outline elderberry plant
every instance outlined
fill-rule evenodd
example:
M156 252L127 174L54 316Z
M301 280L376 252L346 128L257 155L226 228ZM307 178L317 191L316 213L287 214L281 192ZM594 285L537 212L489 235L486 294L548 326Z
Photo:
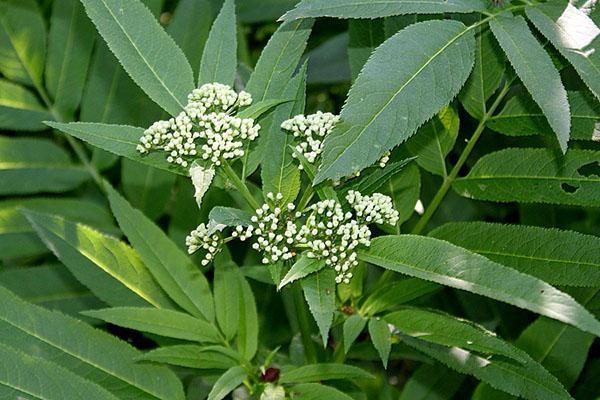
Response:
M562 0L386 0L281 0L0 0L0 391L0 399L294 400L299 399L495 399L566 400L599 398L600 274L600 14L594 1Z

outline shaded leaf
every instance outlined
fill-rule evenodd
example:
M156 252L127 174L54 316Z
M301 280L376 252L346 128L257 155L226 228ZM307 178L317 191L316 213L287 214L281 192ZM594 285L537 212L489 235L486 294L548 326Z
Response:
M350 400L353 398L346 394L332 387L315 383L306 383L302 384L298 384L291 388L291 392L300 399L305 400L320 400L324 399L333 400Z
M356 340L366 325L367 319L358 314L354 314L347 318L343 325L343 338L344 350L345 354L347 354L355 340Z
M218 346L179 345L160 347L150 351L137 358L138 361L149 361L196 369L227 369L238 364L238 360L234 357L228 354L231 350Z
M378 353L385 368L387 369L388 360L391 349L391 333L388 324L385 320L378 318L369 319L368 327L369 335L374 346Z
M285 369L281 374L278 382L283 384L316 382L328 380L349 379L373 379L374 377L362 369L354 366L342 364L330 363L321 363L317 364L310 364L289 370Z
M238 366L234 366L229 369L222 375L219 378L215 383L211 391L208 396L208 400L220 400L224 398L231 392L240 385L245 380L247 375L245 371L242 367Z
M423 364L413 373L404 386L398 400L449 400L454 396L464 381L465 377L457 373L438 364L431 365L427 364Z
M9 130L26 131L36 131L46 129L42 121L48 120L53 118L51 114L42 106L34 95L24 87L4 79L0 79L0 128Z
M348 25L349 42L348 43L348 59L352 76L352 80L354 81L372 53L384 40L384 23L382 19L358 19L356 20L349 20Z
M434 292L440 289L440 286L431 282L413 278L407 278L385 284L379 287L365 299L360 308L360 313L364 315L371 316L391 309L400 305L411 301L420 297Z
M246 359L251 360L256 354L258 346L258 317L255 299L251 287L245 278L240 274L238 269L238 279L240 283L239 310L239 322L237 340L238 352Z
M306 255L302 255L293 265L278 285L278 290L281 290L284 286L297 280L303 278L324 268L326 264L324 260L308 258Z
M333 314L335 310L335 272L333 268L325 268L303 279L301 283L305 298L309 306L310 311L316 322L320 332L324 347L327 345L329 332L333 319Z

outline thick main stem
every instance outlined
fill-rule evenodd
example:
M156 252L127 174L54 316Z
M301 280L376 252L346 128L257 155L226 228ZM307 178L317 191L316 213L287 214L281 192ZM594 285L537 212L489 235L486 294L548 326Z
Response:
M485 128L486 124L508 92L510 85L510 81L506 83L494 102L490 107L482 118L461 154L457 162L449 173L444 179L442 184L434 196L431 202L418 222L413 229L411 233L418 234L424 229L438 208L464 164L474 148Z

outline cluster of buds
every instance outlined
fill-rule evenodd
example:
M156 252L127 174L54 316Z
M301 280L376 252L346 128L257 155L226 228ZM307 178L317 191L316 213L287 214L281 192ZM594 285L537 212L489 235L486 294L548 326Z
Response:
M314 164L316 160L322 152L324 139L334 128L339 121L340 117L331 113L325 113L318 111L317 113L309 115L297 115L292 118L285 121L281 124L281 128L291 133L297 139L298 143L295 147L296 152L305 158L307 162ZM378 163L381 168L385 167L390 158L390 151L386 151ZM302 163L298 169L303 169ZM296 158L296 153L292 156ZM359 172L354 175L359 176Z
M240 107L249 106L252 102L251 94L242 91L238 94L229 86L217 83L210 83L193 90L188 96L188 103L184 109L177 117L164 121L157 121L144 132L137 149L141 154L146 154L155 148L167 152L167 161L187 168L191 159L201 158L219 166L222 159L233 159L244 155L244 143L255 140L261 127L251 118L241 118L231 115Z
M201 262L202 266L205 266L212 262L221 249L222 241L220 235L217 233L211 233L207 225L203 223L201 224L186 237L186 245L188 248L188 253L192 254L200 249L204 249L207 252Z
M375 193L370 196L364 196L360 193L351 189L345 198L354 210L358 220L368 224L372 223L381 224L388 223L391 225L396 225L399 219L399 213L394 208L391 198L380 193Z
M253 238L252 248L263 254L262 263L267 264L290 260L302 251L309 258L324 260L326 265L336 270L336 283L349 283L353 275L351 269L358 264L356 248L360 246L370 246L371 232L368 225L373 223L395 225L398 221L398 213L393 207L390 197L377 193L370 196L365 196L356 191L349 191L346 197L350 209L345 211L340 203L334 200L323 200L308 207L303 211L297 211L294 204L284 202L282 193L268 193L266 203L256 210L248 226L234 226L230 237L245 241ZM202 224L187 237L188 252L192 253L201 248L205 249L207 253L201 264L205 265L211 261L219 250L218 246L223 243L219 234L211 233L206 224Z

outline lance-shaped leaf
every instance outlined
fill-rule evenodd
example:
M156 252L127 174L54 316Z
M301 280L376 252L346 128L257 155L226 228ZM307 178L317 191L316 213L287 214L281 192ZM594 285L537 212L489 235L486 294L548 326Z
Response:
M238 315L239 315L237 342L238 353L246 359L251 360L255 356L258 346L258 336L259 330L258 321L258 317L255 298L251 288L248 282L242 275L238 273L238 279L240 284L239 309Z
M384 32L384 23L383 19L360 19L358 20L352 20L348 21L348 59L350 67L352 80L355 80L358 75L372 53L385 39Z
M419 129L415 135L405 144L412 154L416 156L416 161L421 167L430 172L437 175L443 176L447 176L447 170L445 158L453 148L458 136L460 120L459 122L458 111L454 108L450 106L445 108L436 116Z
M15 194L28 194L46 192L59 193L77 188L80 184L89 179L89 174L83 167L72 164L68 153L50 140L39 138L0 137L0 195Z
M166 111L172 115L177 115L187 103L187 96L194 88L193 72L184 54L174 41L163 29L147 7L138 0L125 1L119 0L81 0L88 15L110 48L127 72L146 94Z
M220 400L224 398L236 388L243 383L247 376L247 372L243 368L239 366L234 366L229 369L222 375L217 380L214 385L212 389L208 395L208 400Z
M229 252L225 250L216 256L214 262L214 269L213 286L214 294L216 319L222 332L227 340L231 340L237 333L240 315L240 293L241 289L239 268L231 259Z
M534 361L523 352L523 356L529 360L523 365L510 360L495 357L485 358L462 348L441 346L403 335L402 338L404 342L431 357L441 362L452 369L464 374L469 374L505 392L531 400L572 400L572 398L556 378L547 371L538 363Z
M32 131L45 130L43 121L54 118L45 108L43 108L35 96L24 87L4 79L0 79L0 128L8 130L27 131Z
M364 195L370 195L376 192L387 183L396 175L403 171L408 164L416 158L412 157L400 161L387 163L383 169L376 165L370 173L363 174L359 177L350 181L350 185L342 189L345 191L351 189L355 190Z
M280 193L284 196L281 201L285 204L294 202L300 190L300 171L293 158L289 147L293 138L291 134L282 130L280 126L283 121L295 115L301 114L304 110L305 102L307 64L305 63L296 76L291 79L282 93L282 97L296 99L292 102L279 105L272 113L269 118L272 129L268 139L263 142L262 153L263 159L261 171L261 179L263 183L263 194Z
M192 341L213 343L222 342L220 335L214 326L209 323L179 311L139 307L117 307L83 312L84 315L101 320L116 325L166 337Z
M526 203L547 203L600 207L600 174L594 167L600 158L600 152L585 150L571 150L565 155L555 154L549 149L510 148L489 154L479 159L468 175L455 181L453 187L459 194L470 198L503 202L514 201Z
M489 119L486 126L498 132L512 136L523 135L552 134L552 130L547 121L542 111L528 94L514 96L509 99L501 112ZM568 91L568 97L571 113L571 127L570 138L574 140L600 140L597 126L600 120L600 106L594 98L583 92Z
M137 253L124 243L110 236L105 235L87 226L70 222L61 217L27 210L22 210L24 214L32 225L41 239L73 274L76 278L86 286L99 298L109 304L117 306L123 305L150 306L169 308L173 306L162 290L156 283L141 261Z
M406 335L418 338L425 341L451 347L458 347L484 354L500 355L515 360L520 363L526 363L527 359L520 350L497 337L491 332L468 321L437 312L415 308L409 308L394 312L385 316L385 320L391 324L398 330Z
M369 320L368 327L369 335L373 345L377 351L384 366L387 370L388 361L391 350L391 333L388 324L385 320L376 317Z
M570 130L570 114L566 91L563 86L558 72L549 56L533 35L524 19L520 16L514 17L507 14L498 16L490 21L490 27L493 33L519 77L535 101L539 105L550 125L555 133L562 151L566 153Z
M374 2L370 0L302 0L295 8L284 15L281 19L286 20L291 20L299 18L316 17L361 18L372 18L387 17L396 15L411 14L460 13L466 13L485 10L488 5L483 1L477 0L387 0Z
M344 350L345 354L347 354L355 340L356 340L364 328L368 320L360 315L358 314L354 314L345 321L343 325L343 338Z
M489 29L480 29L476 36L475 62L473 71L459 95L459 99L461 103L470 115L477 119L482 119L487 110L486 102L494 93L497 90L505 70L505 63L502 52Z
M333 400L352 400L353 398L341 391L330 386L324 385L317 383L304 383L293 386L290 391L296 397L305 400L320 400L324 399Z
M301 281L302 287L306 301L319 329L324 347L327 344L329 331L333 320L333 314L335 310L335 272L333 268L325 268L307 277Z
M198 369L227 369L239 364L238 355L233 350L220 346L179 345L165 346L152 350L137 358L138 361L148 361Z
M309 258L305 255L302 255L293 265L288 272L281 281L278 286L278 290L279 290L288 284L297 280L303 278L324 268L326 264L324 260L314 259Z
M136 363L134 359L142 354L133 347L109 334L91 327L77 319L24 302L5 288L0 287L0 326L3 332L3 344L28 353L35 349L36 355L48 359L77 374L102 386L121 399L148 398L166 400L181 400L185 398L181 384L177 376L166 368ZM8 366L12 364L1 363Z
M0 2L0 71L7 78L26 84L41 87L46 48L46 29L44 19L36 0L7 0Z
M183 0L178 2L177 6L173 14L173 18L166 29L168 32L185 54L190 63L193 70L197 74L199 69L202 56L213 20L213 9L210 0Z
M75 392L79 397L102 400L118 400L115 396L103 388L53 363L38 357L34 357L4 345L0 345L0 356L3 361L0 365L0 396L7 398L27 399L33 396L37 399L56 400L70 398Z
M494 262L480 255L444 241L433 238L409 235L380 237L373 240L369 249L360 253L360 258L375 265L394 271L496 299L575 326L584 331L600 336L600 322L589 312L571 297L539 279Z
M45 82L49 94L54 100L54 107L63 117L71 118L79 105L86 79L94 42L94 28L85 14L82 4L79 0L65 0L53 3L48 42L48 52L45 73Z
M213 300L207 280L188 258L167 236L161 229L138 210L134 208L117 192L110 185L106 184L110 206L121 228L133 246L137 250L148 269L167 294L181 307L192 315L205 318L209 321L214 320L214 311Z
M139 143L139 139L143 134L144 128L135 127L124 125L116 125L97 123L74 122L70 123L46 122L47 125L102 149L114 154L116 154L147 165L182 175L188 175L188 170L176 167L172 164L167 162L165 153L160 151L143 155L135 148Z
M529 226L496 224L480 222L447 223L431 232L430 236L445 240L485 256L492 260L543 280L554 285L600 287L600 238L571 231L563 231Z
M343 364L329 363L321 363L319 364L310 364L292 369L285 369L281 374L279 381L281 383L299 383L318 382L326 380L351 379L373 379L374 377L362 369L357 367Z
M235 78L237 66L237 38L235 8L235 4L233 0L225 0L221 10L214 22L209 34L208 39L204 48L200 65L198 80L198 86L207 83L217 82L229 85L233 85Z
M569 2L554 1L549 2L526 8L526 16L537 28L571 64L596 97L600 100L600 56L599 52L600 42L600 29L592 19L584 11L579 9Z
M468 76L473 64L474 40L472 29L457 21L445 20L437 20L418 23L401 30L378 47L368 61L351 89L341 114L341 121L325 139L322 164L315 180L315 184L327 179L335 179L353 174L378 161L383 153L404 141L416 132L417 128L429 119L451 100L458 93ZM446 74L451 65L453 74Z
M442 288L438 285L429 281L413 278L407 278L388 283L379 287L365 299L360 308L360 313L363 315L371 316L379 313L383 311L389 310L402 304L407 303L420 297L434 292Z

